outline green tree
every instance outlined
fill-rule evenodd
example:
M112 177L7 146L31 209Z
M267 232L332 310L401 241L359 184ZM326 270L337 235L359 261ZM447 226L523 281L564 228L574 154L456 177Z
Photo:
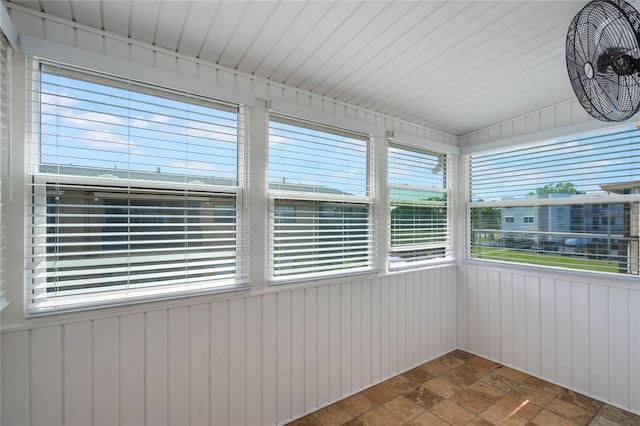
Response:
M556 183L552 183L548 184L543 187L536 188L536 194L562 193L565 194L576 194L578 191L574 184L570 182L560 182Z

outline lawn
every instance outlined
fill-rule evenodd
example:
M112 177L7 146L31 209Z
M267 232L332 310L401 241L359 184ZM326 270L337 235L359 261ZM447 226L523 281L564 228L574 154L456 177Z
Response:
M617 272L619 268L619 263L602 260L592 259L585 256L577 255L569 255L557 253L539 253L533 250L523 250L499 248L483 246L474 246L474 257L478 259L498 260L548 266L558 266L586 270L606 272Z

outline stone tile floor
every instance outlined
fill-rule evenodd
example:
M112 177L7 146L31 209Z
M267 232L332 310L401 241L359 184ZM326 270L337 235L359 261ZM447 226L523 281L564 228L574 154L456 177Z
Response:
M357 426L392 426L397 425L426 426L467 425L471 426L494 425L519 426L572 426L581 425L604 426L640 426L640 416L630 413L569 390L477 356L462 351L456 350L352 396L317 411L289 424L289 426L325 426L334 425Z

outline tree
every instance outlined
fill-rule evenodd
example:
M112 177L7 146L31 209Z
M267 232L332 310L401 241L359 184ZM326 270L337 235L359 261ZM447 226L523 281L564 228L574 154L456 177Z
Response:
M576 194L578 191L574 184L570 182L559 182L554 184L552 183L548 184L543 187L536 188L536 194L562 193L565 194Z

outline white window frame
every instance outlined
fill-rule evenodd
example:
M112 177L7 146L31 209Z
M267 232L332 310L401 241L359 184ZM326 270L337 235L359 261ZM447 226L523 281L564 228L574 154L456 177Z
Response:
M403 190L443 194L446 200L445 237L445 241L436 243L421 243L402 246L403 251L425 251L424 256L410 256L404 259L393 255L393 253L398 251L399 246L393 246L392 242L393 238L392 221L391 214L389 214L388 222L387 267L391 271L429 266L440 262L453 260L452 210L454 204L451 187L451 183L454 175L454 163L448 154L436 152L426 148L419 148L413 145L391 140L386 149L393 148L421 154L433 155L440 158L444 172L444 182L443 187L423 186L416 186L392 184L387 177L388 204L387 208L391 211L393 203L391 195L393 190ZM434 250L439 254L427 254ZM441 249L443 254L439 253Z
M32 248L27 253L27 272L25 278L25 304L29 317L54 312L79 310L190 296L206 293L241 290L249 287L247 218L245 191L247 172L245 164L245 136L247 123L241 105L233 105L237 110L237 186L211 184L149 180L120 180L107 176L81 176L47 173L39 170L39 102L36 98L39 92L40 61L31 60L31 98L26 101L32 106L30 126L28 130L30 152L27 152L27 174L31 191L28 213L27 246ZM108 291L92 296L90 291L79 291L77 295L45 297L34 303L34 297L47 291L47 271L35 274L30 271L38 266L36 259L46 259L46 234L37 235L35 229L48 227L45 219L47 204L47 189L48 185L89 185L104 186L110 198L118 198L121 191L142 191L151 194L175 191L186 196L198 198L198 193L210 197L229 197L230 201L235 203L235 236L236 272L234 280L197 282L183 281L168 285L161 284L137 291L132 289ZM123 79L131 82L143 91L147 88L153 90L155 96L172 99L172 93L184 93ZM210 107L224 104L212 99L200 98ZM102 79L113 79L115 85L121 78L94 73ZM69 67L70 72L91 75L92 72ZM47 62L55 67L61 65ZM150 196L155 200L159 196Z
M268 188L269 210L269 223L268 278L268 282L273 285L283 284L292 282L313 280L343 276L371 273L377 271L376 258L376 246L374 236L375 207L374 200L375 158L371 136L362 133L325 124L290 116L286 114L271 113L269 120L269 129L272 121L284 120L289 124L303 128L324 130L330 133L335 132L356 135L366 142L367 156L366 161L367 177L367 194L363 196L317 192L297 191L284 185L280 189ZM328 270L311 271L298 274L294 273L276 274L275 226L286 227L288 221L280 221L275 217L276 205L282 201L296 203L310 203L317 206L317 212L320 212L320 204L324 203L345 206L356 206L367 207L367 223L368 257L366 266ZM296 208L294 212L299 213L300 209Z

